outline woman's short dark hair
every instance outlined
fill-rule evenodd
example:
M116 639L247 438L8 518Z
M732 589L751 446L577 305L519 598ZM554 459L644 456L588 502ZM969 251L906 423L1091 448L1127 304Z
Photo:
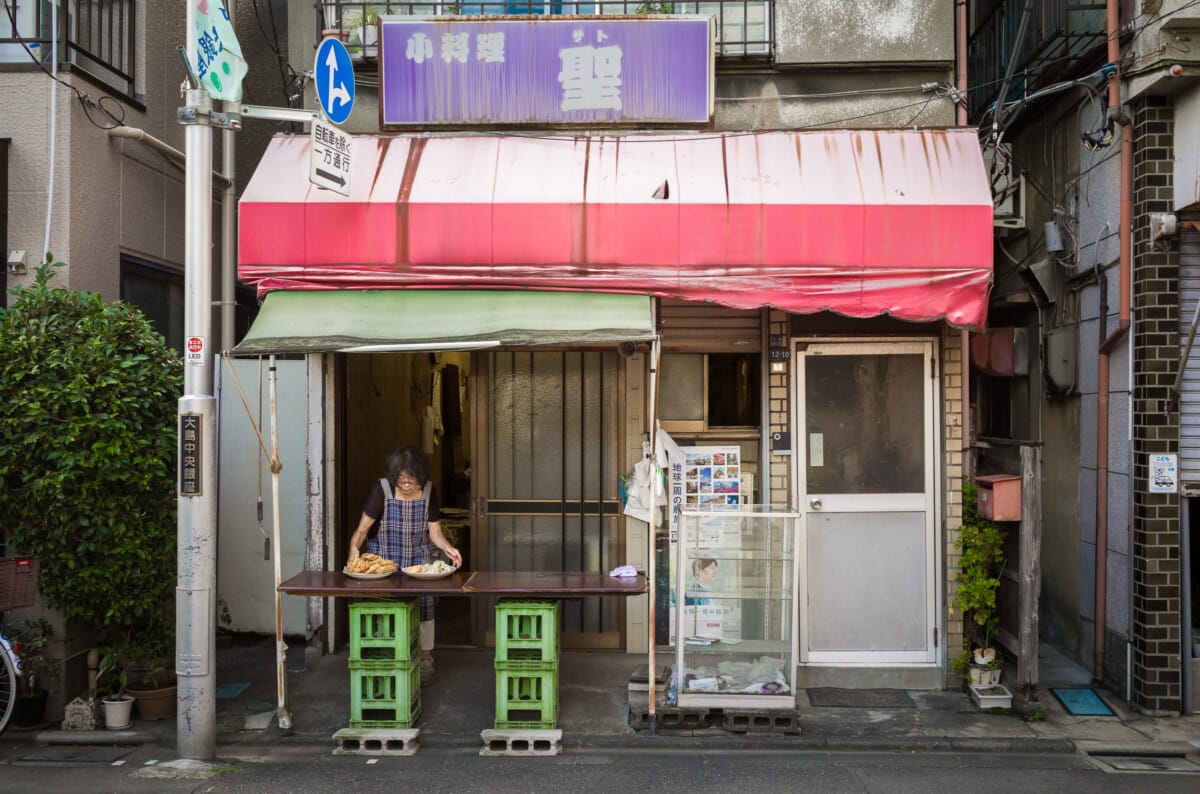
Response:
M401 474L405 474L416 479L419 485L423 488L429 477L428 465L424 454L418 449L411 446L403 446L392 451L387 458L385 466L387 479L391 485L395 486L398 478Z

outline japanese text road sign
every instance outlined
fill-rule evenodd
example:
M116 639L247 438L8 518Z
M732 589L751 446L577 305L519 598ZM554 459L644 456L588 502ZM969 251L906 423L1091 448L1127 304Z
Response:
M346 196L350 196L351 137L343 131L323 121L314 119L311 126L310 143L310 182L320 188L332 190Z

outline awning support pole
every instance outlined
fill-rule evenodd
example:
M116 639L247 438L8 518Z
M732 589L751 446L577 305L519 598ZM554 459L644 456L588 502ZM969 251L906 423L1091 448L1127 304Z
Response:
M269 358L269 408L271 424L271 444L270 469L272 476L272 534L273 552L272 557L275 587L273 591L275 603L277 687L278 700L276 714L279 727L286 730L291 728L291 717L287 706L286 689L286 644L283 639L282 596L279 590L281 582L281 557L279 473L282 468L278 454L277 388L277 370L275 356Z
M648 736L656 736L656 594L657 562L656 556L658 515L658 509L656 496L660 474L657 465L658 442L657 437L657 383L660 354L661 338L656 336L651 345L649 396L650 455L651 459L650 508L651 520L650 524L648 558L649 562L647 574L649 602L648 609L648 630L649 634L648 649Z

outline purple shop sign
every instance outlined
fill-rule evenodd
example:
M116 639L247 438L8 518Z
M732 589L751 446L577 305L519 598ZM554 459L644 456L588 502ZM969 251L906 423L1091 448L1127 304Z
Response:
M596 124L697 126L710 122L713 104L714 47L711 20L707 16L681 15L669 17L381 17L380 54L381 127L400 127L416 125L591 125Z

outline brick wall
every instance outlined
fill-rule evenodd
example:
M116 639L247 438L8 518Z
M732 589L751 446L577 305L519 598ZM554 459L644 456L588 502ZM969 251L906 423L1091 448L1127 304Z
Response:
M1170 389L1179 358L1179 254L1154 244L1149 235L1148 213L1172 211L1173 109L1166 98L1150 97L1137 107L1134 116L1134 158L1132 306L1133 332L1133 460L1134 482L1132 614L1132 705L1148 713L1178 713L1181 707L1180 644L1181 573L1179 540L1180 510L1178 494L1149 493L1148 454L1178 452L1179 418L1170 401Z
M946 603L952 604L958 588L960 551L955 545L959 538L962 521L962 491L964 474L962 413L963 385L963 363L961 335L957 330L947 328L943 335L941 348L942 390L942 454L945 461L942 488L944 500ZM964 631L962 613L948 610L946 629L945 655L948 665L961 653Z
M769 389L769 404L768 433L785 432L790 429L791 414L789 401L791 360L779 362L771 362L772 366L768 375ZM789 456L771 454L768 459L767 468L768 486L766 490L771 504L786 505L791 503L790 481L792 460ZM773 309L768 314L769 335L780 336L790 340L789 314Z

